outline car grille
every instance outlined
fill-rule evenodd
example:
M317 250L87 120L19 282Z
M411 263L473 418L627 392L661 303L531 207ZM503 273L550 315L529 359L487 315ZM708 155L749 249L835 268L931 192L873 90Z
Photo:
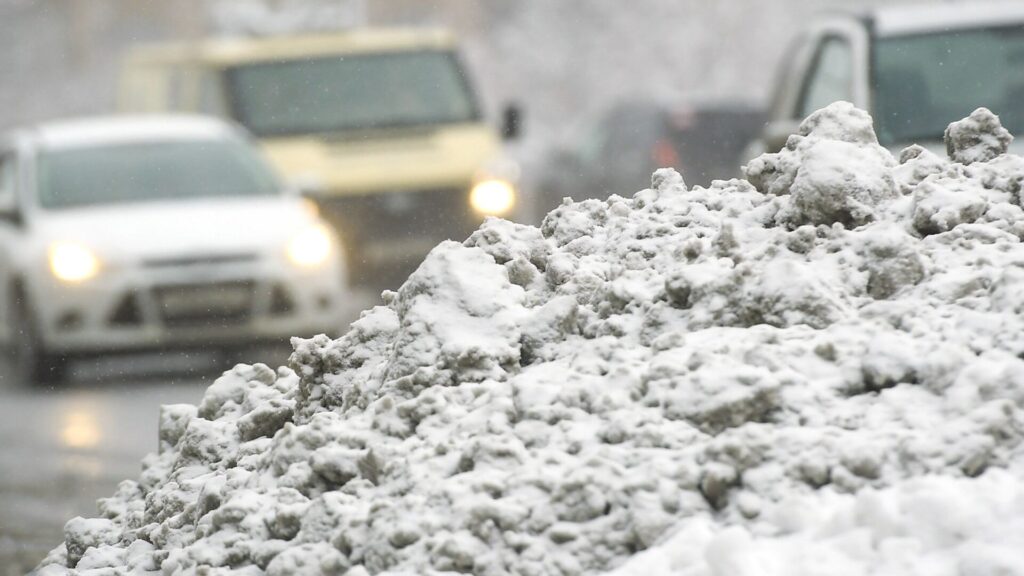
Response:
M236 281L211 284L198 284L161 286L154 289L154 295L163 324L169 328L235 326L249 321L253 315L253 305L255 289L255 283L251 281Z
M246 253L239 253L237 254L228 254L206 255L163 257L146 259L141 263L148 268L162 268L217 265L247 263L255 262L258 258L256 254Z

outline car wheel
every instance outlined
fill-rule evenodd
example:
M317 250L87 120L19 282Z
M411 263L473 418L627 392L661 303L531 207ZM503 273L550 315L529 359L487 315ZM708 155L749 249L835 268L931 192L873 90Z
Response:
M25 298L16 295L11 307L13 333L11 347L11 371L16 383L25 386L52 386L62 382L66 374L67 363L63 357L50 354L46 352L34 317Z

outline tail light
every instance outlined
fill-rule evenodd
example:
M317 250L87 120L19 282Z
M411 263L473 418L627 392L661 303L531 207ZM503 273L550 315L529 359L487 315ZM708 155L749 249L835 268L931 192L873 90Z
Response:
M651 151L651 157L656 167L678 167L680 158L674 146L669 140L662 138L655 143Z

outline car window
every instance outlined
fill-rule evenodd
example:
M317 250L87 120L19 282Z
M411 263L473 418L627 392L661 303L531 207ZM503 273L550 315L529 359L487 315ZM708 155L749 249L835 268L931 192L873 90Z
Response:
M824 38L818 48L804 86L795 118L803 118L813 112L838 100L852 100L852 49L848 40L839 36L832 35Z
M1015 134L1024 132L1024 69L1020 65L1024 60L1024 29L1018 25L985 29L949 31L883 38L876 42L872 83L874 103L873 113L877 123L879 140L887 145L928 140L941 142L946 125L952 120L965 116L978 106L985 106L999 114L1002 124Z
M45 208L65 208L101 204L158 200L181 200L205 197L258 196L277 194L279 188L272 173L255 152L241 142L217 140L175 141L123 144L54 150L41 153L38 162L39 202Z
M227 70L227 86L237 120L258 136L273 136L470 122L480 119L477 104L455 55L447 51L421 51L355 55L343 57L331 56L240 65Z

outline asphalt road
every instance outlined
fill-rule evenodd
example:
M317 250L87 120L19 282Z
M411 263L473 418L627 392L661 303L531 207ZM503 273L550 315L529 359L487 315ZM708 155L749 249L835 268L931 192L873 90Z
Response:
M63 542L63 523L76 516L96 516L96 499L111 495L121 480L139 476L141 457L157 448L157 419L161 403L198 403L207 385L237 361L265 363L274 367L285 363L290 350L284 343L279 347L245 351L232 358L214 354L172 353L95 361L73 366L71 381L57 389L42 389L20 386L0 376L0 576L23 575L32 569L48 551ZM354 306L351 320L366 306ZM361 300L370 305L374 298L364 295Z

